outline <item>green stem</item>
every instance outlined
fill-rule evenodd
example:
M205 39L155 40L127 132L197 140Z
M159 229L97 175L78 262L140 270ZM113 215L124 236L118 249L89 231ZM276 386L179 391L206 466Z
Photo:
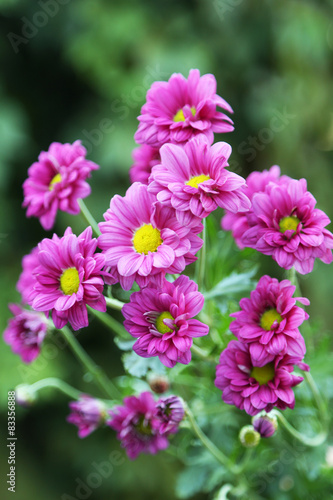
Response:
M297 273L294 267L293 267L289 270L287 270L287 278L295 287L295 296L301 296L301 294Z
M191 349L193 353L194 353L199 357L204 360L214 364L216 365L218 362L218 360L216 360L212 357L208 356L204 350L194 344L193 343Z
M54 377L50 377L38 381L34 383L29 386L29 391L36 392L44 388L51 387L55 388L59 390L71 398L75 399L79 399L79 398L82 393L62 380Z
M121 310L125 303L122 302L116 299L108 297L105 297L106 302L107 306L112 308L116 310Z
M116 387L108 378L103 371L90 357L82 347L67 326L64 326L60 331L83 366L90 373L94 379L104 391L111 399L115 400L121 399L121 395Z
M99 231L98 225L96 221L85 204L82 199L79 199L78 201L81 211L81 213L84 218L88 224L90 226L91 226L96 236L100 236L101 234L100 229Z
M92 308L88 306L89 312L90 312L112 331L125 340L131 340L132 337L130 335L124 327L116 320L111 316L106 313L103 313Z
M304 444L310 447L316 447L324 443L327 437L327 432L324 430L313 437L308 437L296 430L278 410L273 410L272 412L278 419L288 432L295 438Z
M203 292L204 290L205 267L206 259L206 219L203 219L203 231L202 233L203 245L200 251L199 252L198 260L196 265L195 274L195 281L197 282L199 291Z

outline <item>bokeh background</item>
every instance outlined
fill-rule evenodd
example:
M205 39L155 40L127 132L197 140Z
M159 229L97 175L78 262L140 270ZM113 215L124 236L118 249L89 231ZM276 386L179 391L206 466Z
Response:
M114 193L124 194L129 184L128 176L138 115L148 88L154 80L167 80L174 71L187 75L190 68L200 68L201 74L214 73L218 83L218 91L234 108L235 132L216 138L229 142L233 148L231 168L242 175L278 164L284 174L297 178L305 177L321 209L333 217L332 189L333 185L333 32L332 1L198 0L125 0L121 2L102 0L42 0L38 1L0 0L1 63L0 88L0 248L1 255L0 324L2 332L10 315L6 303L20 301L15 287L21 268L21 258L46 235L37 219L27 219L22 208L22 185L30 165L52 141L71 142L80 138L89 152L89 158L102 166L91 178L92 194L86 202L96 219L100 221ZM33 409L17 409L17 498L27 500L75 498L77 486L95 470L93 463L110 459L110 453L121 449L109 431L103 430L82 441L77 438L75 428L64 422L68 410L66 397L45 391ZM114 462L112 474L89 494L82 486L81 497L103 500L120 497L126 499L175 498L175 474L182 465L164 453L154 458L142 456L132 464L122 453ZM6 436L6 392L24 381L29 383L47 376L61 376L89 392L89 379L82 379L81 369L70 353L51 341L42 358L26 368L4 343L0 347L1 435ZM332 268L319 262L311 275L301 279L302 294L311 298L310 314L315 333L313 352L318 347L318 356L313 357L312 372L326 390L333 385L331 328L333 287ZM95 359L105 367L110 377L123 374L118 352L109 333L95 323L79 338ZM301 476L284 486L275 480L273 491L267 498L297 498L295 482L304 480ZM54 231L61 235L68 224L77 232L86 227L81 219L60 213ZM281 272L268 257L260 257L261 271L280 277ZM321 492L319 472L306 489L311 499ZM7 471L7 452L3 439L0 454L1 471ZM1 478L2 497L8 494ZM197 499L210 498L204 494L198 494Z

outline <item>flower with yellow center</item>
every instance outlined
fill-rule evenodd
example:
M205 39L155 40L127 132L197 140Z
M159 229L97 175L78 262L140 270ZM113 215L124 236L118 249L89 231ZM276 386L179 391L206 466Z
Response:
M261 367L253 367L250 374L259 384L260 385L266 385L269 381L273 380L274 376L275 376L274 363L269 363Z
M210 180L210 178L208 175L202 174L203 175L195 176L193 177L186 182L186 185L188 185L194 188L198 189L199 184L200 184L208 180Z
M76 268L69 268L65 270L64 270L60 278L60 288L62 292L66 295L72 295L73 293L77 293L80 283L79 274Z
M295 216L290 216L282 218L279 222L280 232L284 233L288 230L296 231L299 223L300 223L300 220Z
M174 330L165 325L163 320L168 319L174 320L173 316L168 311L164 311L157 317L155 325L157 330L161 333L164 334L166 333L170 333Z
M160 232L157 228L153 228L152 224L145 224L138 229L137 229L134 235L133 240L133 246L137 253L142 253L146 255L150 252L156 252L158 247L164 242L161 237Z
M267 331L271 330L272 325L276 320L279 324L281 322L283 318L281 316L277 311L275 308L273 308L268 310L263 313L260 319L260 325L263 329Z
M61 182L62 180L62 178L60 174L61 173L57 173L53 178L50 183L49 185L49 189L51 192L54 188L54 185Z
M174 114L173 120L174 122L178 122L185 121L185 117L184 114L183 109L179 109L175 115ZM196 113L196 109L195 107L191 107L191 112L193 116L194 118Z

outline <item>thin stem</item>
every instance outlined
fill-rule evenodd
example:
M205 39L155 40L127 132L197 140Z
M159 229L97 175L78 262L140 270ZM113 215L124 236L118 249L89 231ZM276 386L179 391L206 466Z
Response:
M295 295L297 296L301 296L301 294L297 273L294 267L293 267L289 270L287 270L287 278L295 287Z
M50 377L38 381L34 383L29 386L29 391L36 392L44 388L51 387L55 388L59 390L71 398L75 399L79 399L79 398L82 393L62 380L54 377Z
M207 355L205 351L198 346L197 346L194 344L193 343L191 349L193 353L194 353L199 357L206 361L207 361L216 365L218 362L218 360L216 360L212 357Z
M278 410L273 410L275 415L279 420L285 428L291 435L304 444L310 447L316 447L324 443L327 437L327 432L323 430L323 431L311 438L303 434L296 430Z
M206 261L206 219L203 219L203 229L202 233L203 245L200 251L199 252L198 260L196 265L195 274L195 281L197 282L199 291L203 292L204 290L205 265Z
M108 297L105 297L106 302L107 306L112 308L116 310L121 310L125 303L122 302L116 299Z
M90 226L91 226L96 236L100 236L101 234L100 229L99 231L98 225L96 221L85 204L82 199L79 199L78 201L81 211L81 213L84 218L88 224Z
M328 420L327 409L325 404L320 393L316 384L312 376L309 372L304 372L304 377L312 393L314 399L316 403L318 409L321 415L324 419L325 421Z
M92 375L95 380L108 396L112 399L121 399L121 396L118 390L114 385L108 378L103 371L90 357L82 347L67 326L65 326L59 330L62 334L85 369Z
M125 340L131 340L132 337L130 335L127 331L120 323L107 313L103 313L92 308L88 306L89 311L113 332L117 334L117 335Z

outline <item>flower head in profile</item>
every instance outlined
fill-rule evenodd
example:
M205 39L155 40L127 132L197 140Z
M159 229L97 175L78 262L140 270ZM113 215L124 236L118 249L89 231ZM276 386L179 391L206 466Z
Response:
M132 336L138 339L133 346L134 351L139 355L146 358L156 356L166 367L173 367L177 363L188 364L191 359L191 348L194 337L200 337L208 334L209 327L198 320L193 318L203 309L204 297L198 290L198 286L186 276L180 276L172 284L165 279L162 288L158 288L151 286L131 294L130 302L123 306L122 311L125 318L124 326Z
M280 267L287 269L294 267L300 274L306 274L312 271L315 259L318 258L327 264L332 262L333 234L325 228L331 221L324 212L316 208L316 201L312 194L307 191L307 184L305 179L298 180L290 179L280 184L269 183L264 192L255 194L252 200L251 227L243 234L242 241L245 246L251 247L266 255L271 255Z
M30 363L37 358L40 352L42 344L47 332L48 327L46 318L42 314L27 310L16 304L10 304L9 308L14 316L9 321L3 337L5 342L11 346L13 352L21 357L22 361L26 363Z
M159 148L155 148L145 144L135 148L132 154L133 155L134 163L131 167L129 173L131 183L140 182L144 184L148 184L148 180L151 173L152 167L160 162Z
M219 363L216 370L215 386L222 391L222 398L225 403L236 406L253 416L264 410L269 413L275 406L282 410L289 408L293 409L295 404L295 397L292 388L302 382L303 377L292 374L295 362L303 369L309 370L308 366L289 355L281 356L268 355L259 363L254 361L251 356L248 344L233 340L221 354Z
M250 201L242 191L245 181L242 177L226 169L228 159L231 153L231 146L223 141L210 146L205 139L197 137L191 140L182 147L172 144L165 144L160 151L162 163L153 167L149 182L148 190L157 196L158 201L167 206L173 207L176 211L178 220L184 224L189 224L193 216L200 219L206 217L218 207L225 208L233 212L246 212L250 207Z
M77 140L72 144L63 144L55 142L51 144L47 152L41 152L37 162L33 163L28 170L28 177L23 184L24 198L23 207L27 208L27 217L38 217L42 226L46 230L50 230L54 224L57 212L59 210L72 214L77 214L81 211L77 200L87 197L90 194L91 190L86 180L91 175L91 171L100 168L97 164L86 159L86 149L82 146L81 141Z
M88 395L82 394L78 401L73 401L69 403L69 405L71 412L67 419L68 422L78 426L78 437L83 438L90 434L106 421L108 417L107 408L103 402Z
M176 396L167 396L169 397L161 398L156 404L156 415L161 423L159 428L159 432L164 435L169 434L176 433L178 430L180 422L183 420L185 413L184 406L181 399Z
M16 285L17 290L20 292L22 299L22 304L27 304L31 306L34 295L34 287L36 280L34 272L36 268L39 264L38 255L38 247L34 247L31 252L23 257L22 262L22 271L20 275L19 279Z
M34 287L34 298L32 302L32 308L38 311L51 312L53 321L57 328L62 328L68 321L75 331L88 325L87 305L102 312L106 312L106 302L103 293L104 282L101 275L105 260L103 254L95 253L98 239L92 238L92 230L90 226L78 236L73 234L71 228L67 228L62 239L54 234L52 239L45 238L38 246L38 265L34 272L36 279Z
M261 412L253 418L252 421L253 428L259 433L261 437L266 438L270 437L274 435L278 427L277 419L274 415L268 414L265 412Z
M135 280L140 287L146 286L150 282L162 284L165 273L181 273L186 265L196 260L195 253L201 248L203 241L196 235L202 231L202 224L199 222L190 227L184 227L178 221L172 208L165 207L156 201L156 197L148 192L147 186L139 183L134 183L127 191L125 197L117 195L111 199L110 208L104 215L105 222L98 224L102 234L98 240L98 245L102 250L110 276L110 283L114 283L118 278L124 290L129 290Z
M310 304L307 298L293 298L295 288L288 279L280 282L276 279L265 275L258 282L256 289L252 291L250 298L242 298L240 302L241 310L230 315L236 319L230 325L230 329L240 341L248 343L252 359L260 362L267 354L280 355L288 354L303 359L306 351L303 337L299 331L299 327L309 316L302 308L296 305L296 300L305 305Z
M109 411L111 419L106 422L110 427L117 431L117 437L121 442L127 453L130 459L134 459L141 453L146 453L155 454L159 451L168 447L168 439L159 432L161 422L156 413L156 404L152 395L150 392L144 392L137 396L131 396L124 398L123 406L117 406L113 409Z
M216 94L216 78L211 74L200 76L199 70L192 69L187 80L182 74L173 74L168 82L158 81L153 83L147 94L147 101L141 109L141 114L138 118L140 124L134 137L137 143L144 144L159 148L166 143L181 144L198 135L205 135L211 144L214 139L214 133L222 133L229 132L234 129L232 120L226 115L217 109L217 107L232 113L232 108L223 98Z

